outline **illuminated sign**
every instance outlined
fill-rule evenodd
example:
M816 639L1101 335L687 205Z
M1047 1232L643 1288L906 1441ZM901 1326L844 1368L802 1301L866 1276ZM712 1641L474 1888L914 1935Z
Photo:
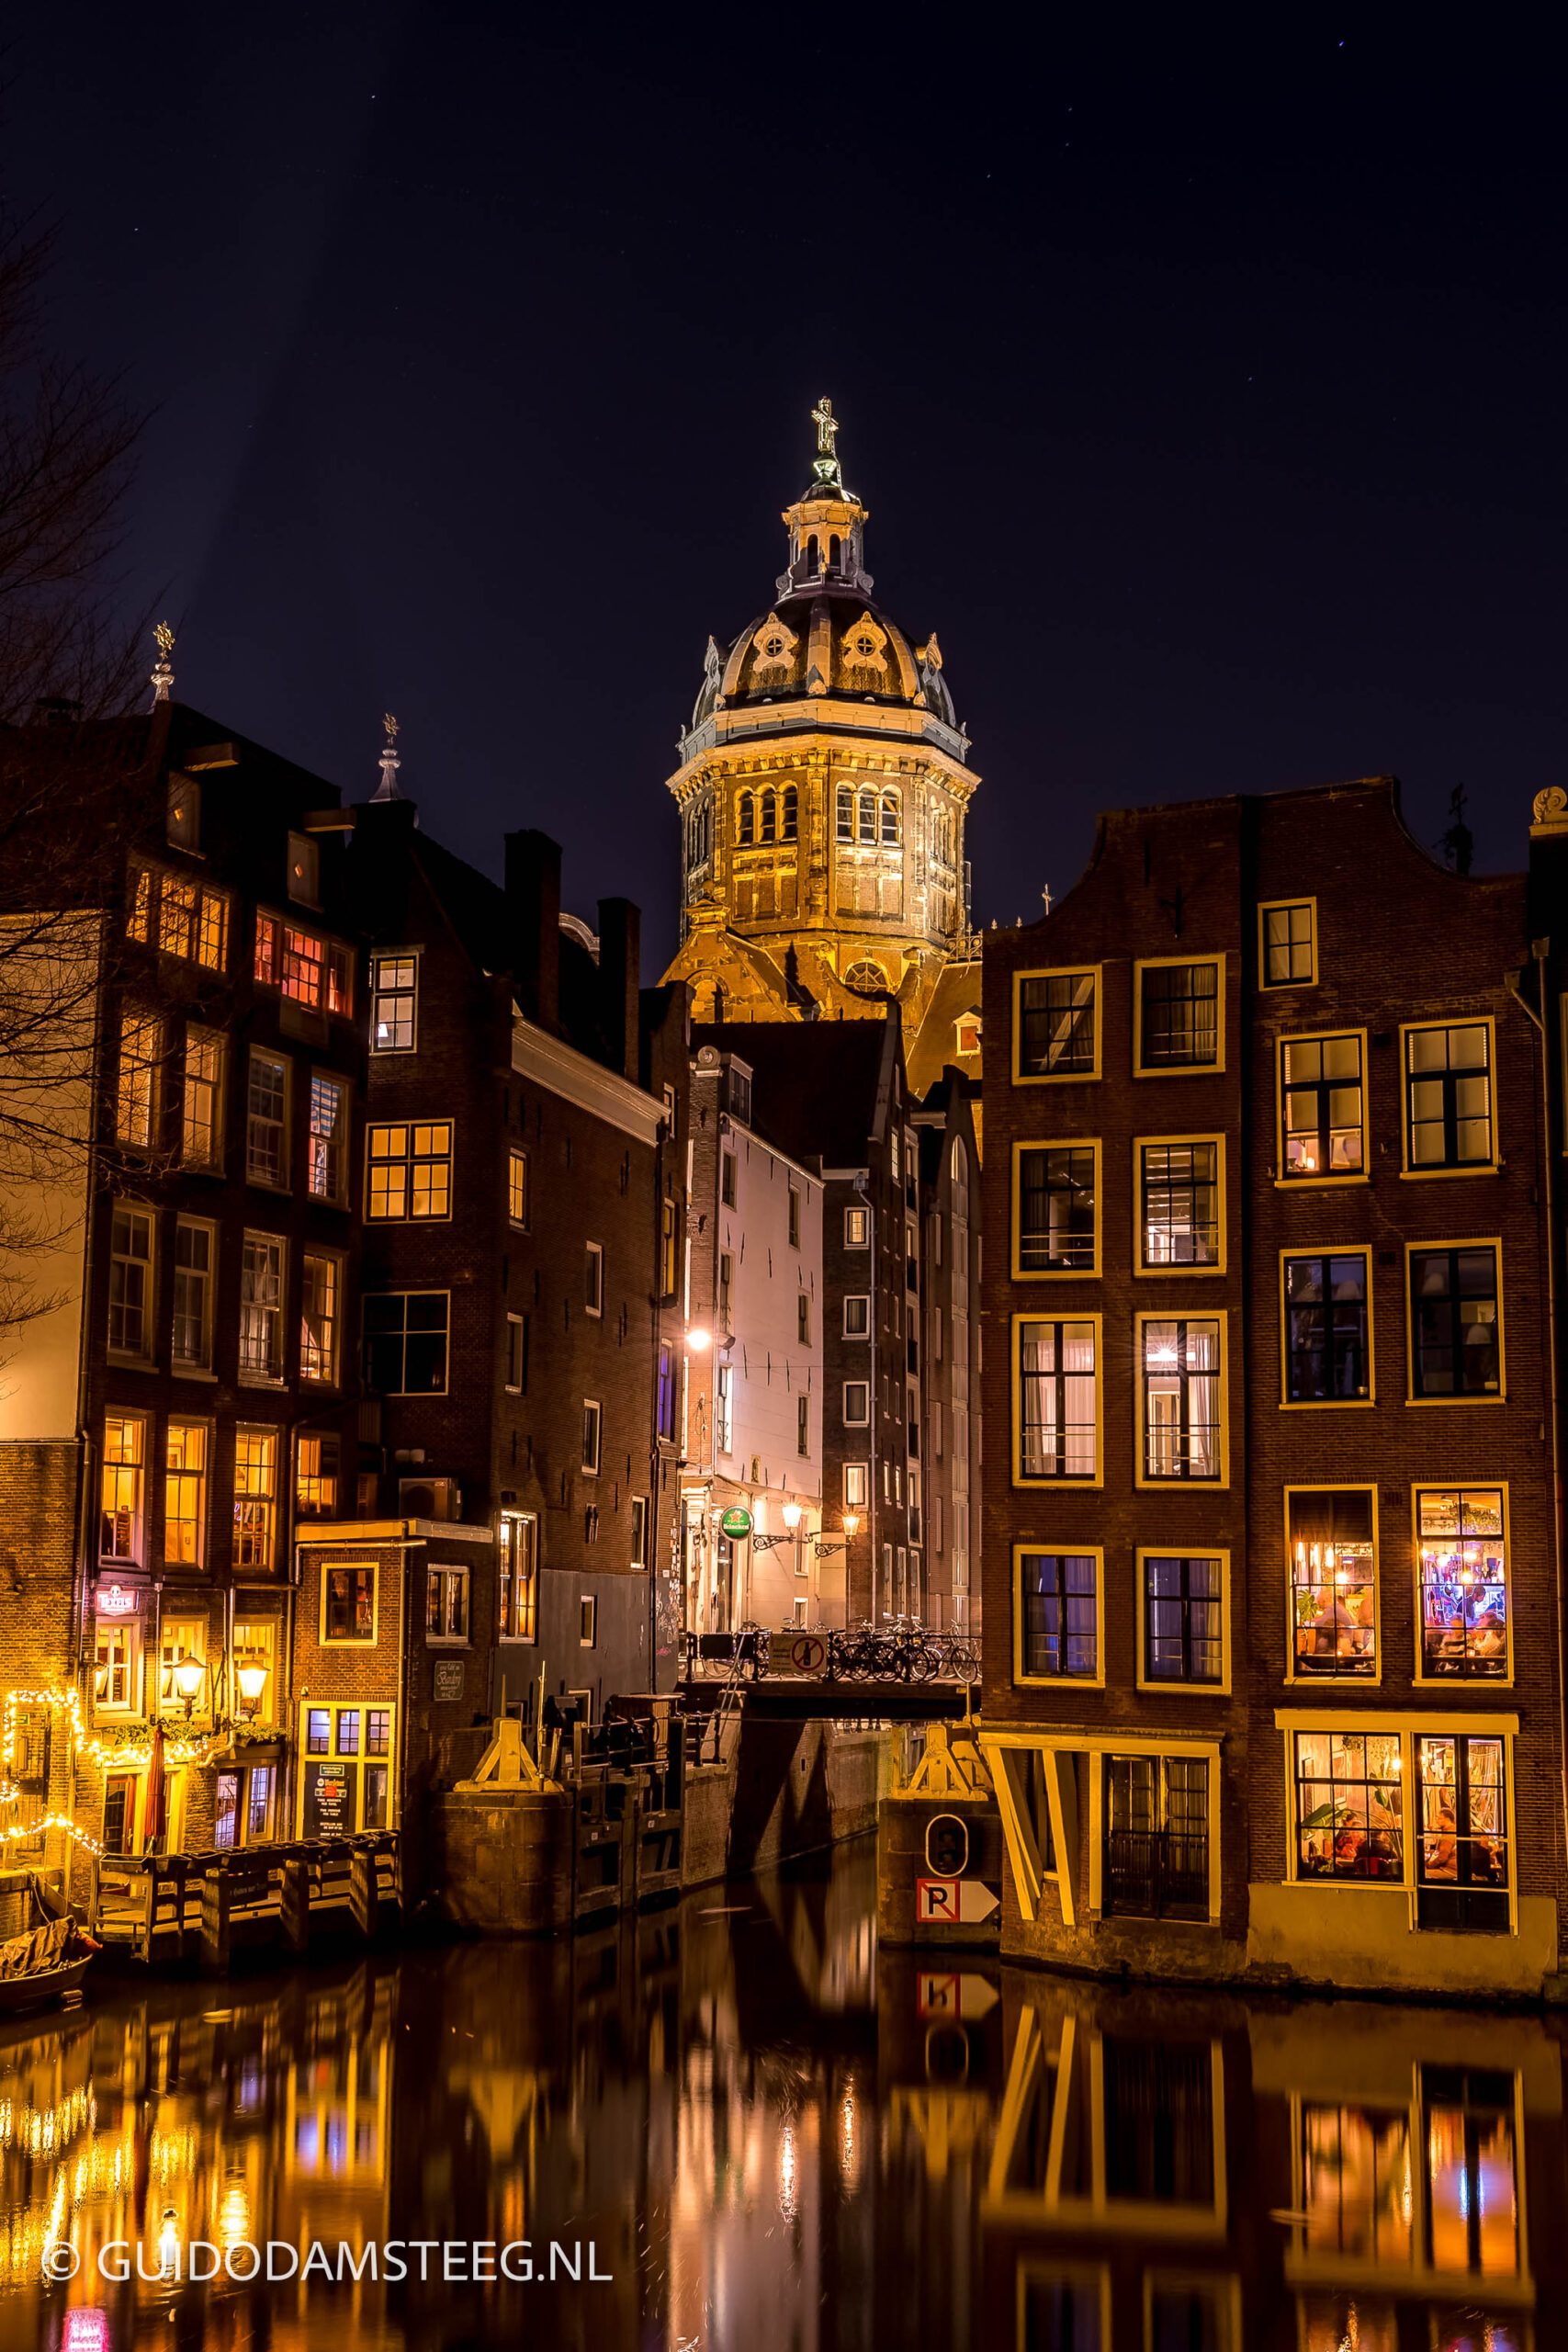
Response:
M122 1617L137 1613L140 1607L140 1593L138 1589L111 1584L107 1586L100 1585L96 1589L94 1600L95 1611L98 1615Z

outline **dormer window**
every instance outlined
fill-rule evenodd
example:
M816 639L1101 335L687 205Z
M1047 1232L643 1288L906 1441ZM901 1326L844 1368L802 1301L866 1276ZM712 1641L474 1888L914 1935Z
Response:
M200 788L194 780L182 775L170 776L168 786L166 827L166 837L171 845L195 851L199 847Z
M853 650L860 659L868 661L874 657L878 650L874 640L868 635L862 631L853 641Z
M305 835L291 831L288 835L288 896L296 900L311 905L319 904L319 852L317 843Z
M765 640L763 650L769 661L778 661L784 658L785 648L783 638L775 633L772 635Z

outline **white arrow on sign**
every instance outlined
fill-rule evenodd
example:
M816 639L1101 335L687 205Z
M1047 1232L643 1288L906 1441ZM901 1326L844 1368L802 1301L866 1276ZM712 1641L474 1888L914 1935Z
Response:
M996 1989L982 1976L973 1973L948 1973L920 1972L917 1978L917 2014L928 2018L946 2017L973 2021L985 2017L999 1997Z
M985 1921L999 1905L999 1894L975 1879L942 1879L919 1877L916 1882L917 1901L916 1918L918 1924L976 1924Z

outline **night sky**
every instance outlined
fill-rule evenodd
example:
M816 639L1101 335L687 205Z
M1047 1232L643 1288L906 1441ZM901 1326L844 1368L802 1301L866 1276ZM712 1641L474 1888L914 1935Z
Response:
M673 944L676 823L663 784L700 681L703 648L765 611L784 541L778 512L807 482L818 394L840 412L845 479L867 501L875 594L913 635L935 628L983 782L969 837L978 917L1031 918L1081 871L1098 808L1398 772L1414 830L1433 842L1462 780L1482 865L1521 862L1532 794L1563 780L1564 225L1559 61L1502 17L1278 9L1244 38L1189 13L1092 12L1103 40L1050 12L684 11L278 6L37 9L11 31L2 177L11 201L59 220L52 334L152 409L125 548L127 612L153 602L177 624L180 696L367 797L389 706L426 827L493 872L503 827L540 824L565 842L567 904L624 891L646 908L645 979Z

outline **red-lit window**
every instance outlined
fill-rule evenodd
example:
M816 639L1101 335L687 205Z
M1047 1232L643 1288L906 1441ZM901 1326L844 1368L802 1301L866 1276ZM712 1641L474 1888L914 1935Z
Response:
M286 924L283 934L283 952L280 987L283 995L314 1011L321 1011L323 1001L324 956L323 943L312 934Z
M350 948L335 943L329 946L327 973L328 984L328 1009L332 1013L346 1017L353 1013L353 956Z

